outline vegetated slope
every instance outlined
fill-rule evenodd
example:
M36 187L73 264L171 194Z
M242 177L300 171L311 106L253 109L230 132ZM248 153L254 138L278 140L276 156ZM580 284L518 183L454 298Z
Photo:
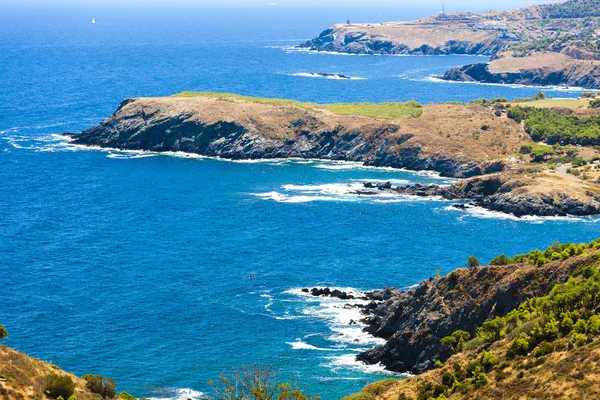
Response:
M530 298L513 311L486 322L477 329L474 339L467 332L457 331L441 340L442 345L455 355L443 363L438 363L436 369L415 377L389 385L374 397L384 400L409 399L421 400L430 399L593 399L600 398L600 256L596 250L584 256L570 258L565 261L571 264L568 281L548 287L546 294ZM567 256L558 247L550 258L561 258Z
M74 393L78 400L100 400L101 396L93 393L86 388L86 382L74 375L68 373L53 365L28 356L0 344L0 398L8 400L38 399L40 400L50 398L45 394L46 384L49 376L54 375L70 377L73 381L75 385L75 389Z
M74 143L112 148L157 151L179 151L234 159L299 157L304 158L361 161L369 165L422 170L435 170L446 176L465 177L501 170L503 166L499 159L515 152L528 138L520 125L505 117L497 116L491 108L478 105L461 104L417 105L413 102L404 103L319 105L276 99L261 99L222 94L200 94L181 97L145 98L124 101L114 114L99 125L83 132L72 135Z
M461 330L473 335L484 322L497 316L504 316L531 297L544 296L557 283L565 282L571 274L589 263L596 262L599 256L600 240L588 244L576 245L555 245L542 252L537 251L514 258L519 264L508 264L511 260L506 257L494 260L494 266L459 269L444 277L423 282L417 287L405 292L396 293L388 300L378 305L374 304L368 308L369 315L364 322L368 324L366 330L376 336L387 340L386 344L374 348L359 355L358 359L369 364L382 363L389 371L421 373L434 367L436 361L443 361L450 356L450 349L440 343L441 339L457 330Z

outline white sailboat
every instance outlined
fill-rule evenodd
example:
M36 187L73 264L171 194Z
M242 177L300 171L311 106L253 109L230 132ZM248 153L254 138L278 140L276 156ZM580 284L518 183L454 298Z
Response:
M92 24L96 24L95 19L93 16L92 20Z

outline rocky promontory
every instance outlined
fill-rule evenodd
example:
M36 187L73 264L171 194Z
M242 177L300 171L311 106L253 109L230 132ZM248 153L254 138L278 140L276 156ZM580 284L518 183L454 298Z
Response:
M495 118L491 110L475 105L427 105L417 108L423 115L406 118L376 118L358 113L343 114L345 105L334 105L331 109L321 105L272 99L257 99L228 95L211 96L199 94L193 97L173 97L132 99L124 101L114 114L97 126L79 133L70 134L75 144L108 148L162 152L182 152L233 159L296 158L356 161L374 166L437 171L443 176L456 177L469 177L500 170L504 166L495 159L507 151L516 151L523 140L517 124L505 118ZM472 132L480 129L484 122L490 128L476 141L472 141ZM494 135L494 132L513 132L511 135Z
M600 13L596 4L587 0L570 0L559 4L537 5L525 8L505 11L488 11L482 14L475 14L466 12L442 13L415 21L404 22L354 23L338 24L324 31L317 37L297 46L301 49L369 55L483 55L492 57L491 63L478 63L453 68L442 75L445 80L502 84L545 85L556 85L595 88L600 87L600 55L596 43L596 27L600 22Z

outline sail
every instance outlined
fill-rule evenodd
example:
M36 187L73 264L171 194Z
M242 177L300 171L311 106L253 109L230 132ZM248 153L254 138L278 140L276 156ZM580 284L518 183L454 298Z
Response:
M96 18L92 18L92 24L96 24L95 19Z

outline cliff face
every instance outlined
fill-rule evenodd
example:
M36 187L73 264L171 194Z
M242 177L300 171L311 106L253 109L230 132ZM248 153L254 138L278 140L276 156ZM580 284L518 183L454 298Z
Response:
M397 23L389 23L373 25L338 25L322 32L319 36L300 45L299 47L317 51L339 52L353 54L404 55L447 55L451 54L470 55L493 55L506 46L506 41L489 34L476 34L465 30L435 29L434 27L425 25L421 26Z
M487 320L496 316L503 316L530 297L545 295L554 284L563 282L568 278L570 271L585 262L585 258L577 259L552 262L542 267L527 265L518 265L479 267L457 270L445 277L423 282L417 287L404 292L391 291L391 298L377 305L374 303L368 308L369 316L364 320L368 325L367 331L378 337L386 339L388 343L360 354L357 359L369 364L381 363L390 371L420 373L433 368L436 361L440 360L444 361L450 356L449 349L440 344L441 339L459 329L469 332L472 336L478 327Z
M415 119L395 120L371 118L354 115L337 115L324 110L295 105L269 105L225 98L171 98L140 99L124 101L113 115L97 126L72 136L74 143L94 146L163 152L178 151L235 159L282 158L292 157L356 161L375 166L437 171L446 176L467 177L498 169L494 154L484 139L474 144L479 147L463 153L457 139L441 138L435 133L455 124L450 119L473 125L465 128L463 134L470 143L474 142L469 133L481 126L480 118L493 119L492 112L481 107L449 106L424 106L424 116ZM492 130L516 129L513 121L499 120L491 122ZM514 136L504 136L508 147L517 149L521 139L515 132ZM489 142L498 140L489 134ZM453 108L446 113L440 109Z

